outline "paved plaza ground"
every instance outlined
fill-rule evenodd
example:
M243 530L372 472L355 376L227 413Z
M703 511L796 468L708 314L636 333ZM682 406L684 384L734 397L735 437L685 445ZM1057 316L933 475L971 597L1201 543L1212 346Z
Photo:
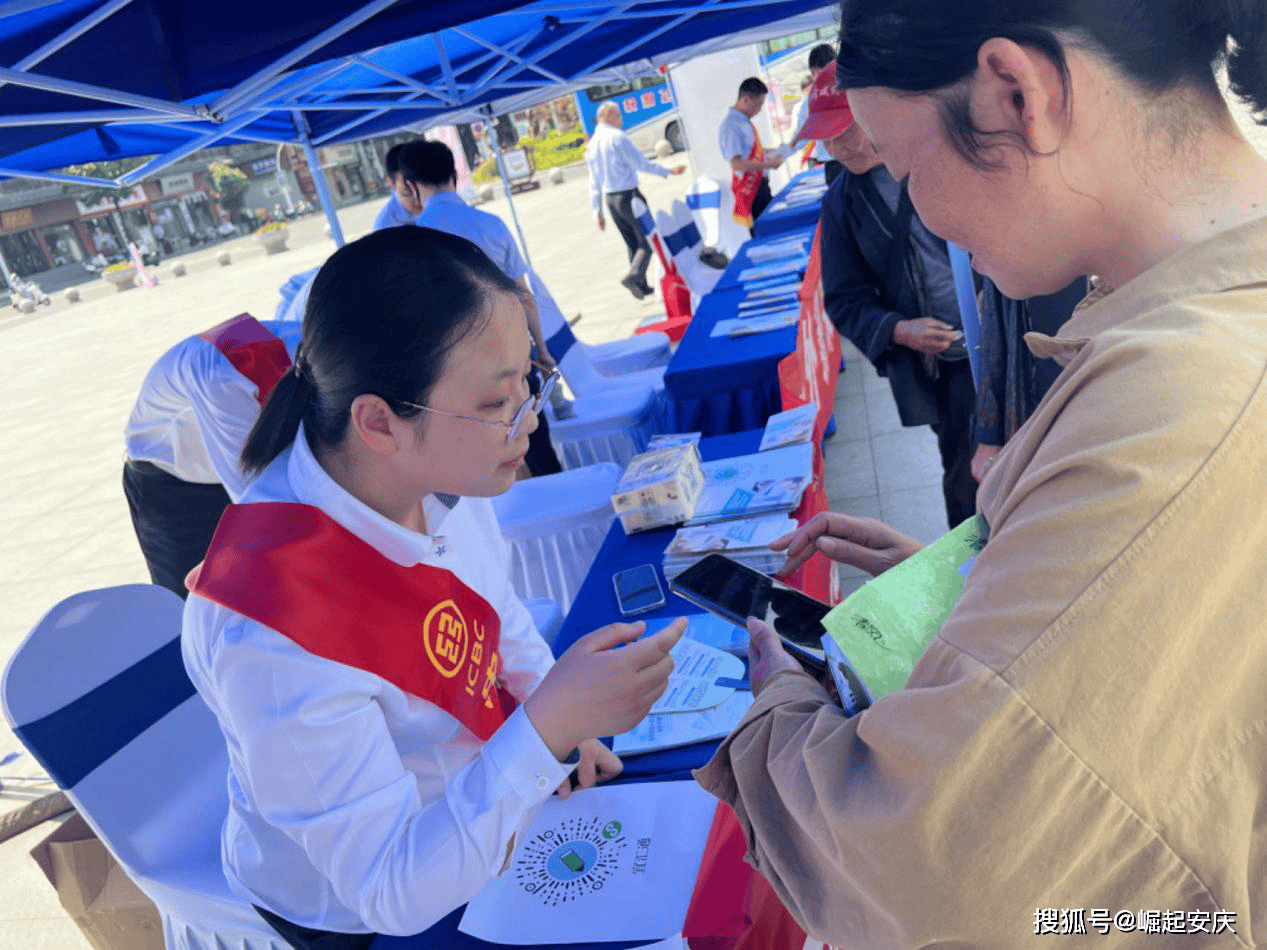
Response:
M160 286L117 293L100 281L80 287L84 300L72 305L61 299L29 316L0 310L0 639L0 665L4 664L39 617L60 599L84 589L148 580L122 495L123 428L144 374L159 355L174 343L243 311L270 318L278 300L277 288L292 274L319 265L334 249L320 216L293 223L289 251L268 258L249 237L182 258L189 275L171 278L169 260L159 268ZM834 509L884 518L928 541L945 529L936 448L928 429L902 431L886 384L851 350L836 406L840 429L827 448L828 495ZM636 302L618 282L626 267L624 247L612 228L599 233L590 216L585 176L572 171L565 182L514 198L532 262L569 318L581 314L575 333L588 343L628 336L641 321L660 312L651 299ZM87 945L27 852L54 827L48 823L0 844L0 948L16 950L86 950ZM685 193L689 175L665 180L644 177L642 187L654 209ZM379 203L345 208L339 216L348 239L367 232ZM25 792L9 783L0 789L0 815L49 788ZM39 772L28 755L0 768L0 780ZM0 726L0 758L22 748L8 729ZM511 221L504 197L483 206ZM220 268L214 256L229 249L234 263ZM861 582L855 572L841 573L852 589Z

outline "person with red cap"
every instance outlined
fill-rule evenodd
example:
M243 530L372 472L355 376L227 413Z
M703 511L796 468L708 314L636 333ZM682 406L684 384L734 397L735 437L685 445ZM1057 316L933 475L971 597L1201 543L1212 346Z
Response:
M871 142L854 120L845 93L836 89L836 66L834 62L819 74L810 93L809 117L799 137L819 140L848 173L839 176L823 198L821 242L825 309L833 323L889 381L903 426L931 425L937 435L943 470L943 492L949 526L954 527L976 513L976 481L972 474L975 393L945 241L930 232L914 212L905 184L897 182L883 165Z

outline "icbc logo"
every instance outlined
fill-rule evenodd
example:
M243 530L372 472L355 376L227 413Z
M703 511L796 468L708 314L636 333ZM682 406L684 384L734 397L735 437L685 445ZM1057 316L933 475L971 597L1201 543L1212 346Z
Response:
M468 647L467 625L460 611L452 600L445 600L431 609L424 620L424 643L427 654L435 667L446 678L454 678L466 662Z

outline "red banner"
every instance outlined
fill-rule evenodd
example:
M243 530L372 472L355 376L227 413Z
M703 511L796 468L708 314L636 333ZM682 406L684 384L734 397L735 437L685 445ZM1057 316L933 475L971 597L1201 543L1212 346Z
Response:
M801 304L796 350L781 361L778 367L782 410L786 410L812 402L818 406L814 430L813 480L794 515L798 523L803 524L819 512L829 510L825 487L822 441L832 415L841 357L840 338L825 312L821 279L821 229L815 235L801 290ZM840 600L839 583L831 562L822 557L815 557L789 578L790 583L809 595L833 605Z

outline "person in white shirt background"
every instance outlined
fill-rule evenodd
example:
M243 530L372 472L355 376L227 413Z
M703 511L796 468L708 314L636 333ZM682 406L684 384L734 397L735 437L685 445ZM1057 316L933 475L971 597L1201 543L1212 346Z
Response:
M123 486L136 535L153 582L186 598L185 576L203 559L225 506L241 497L249 480L240 465L240 454L260 410L259 385L236 368L225 353L203 335L187 338L166 351L147 372L126 426ZM278 338L292 356L299 337L299 323L262 322L261 328Z
M400 157L409 143L399 143L388 150L384 158L387 185L393 192L374 220L372 230L376 231L389 227L413 225L422 208L418 196L401 181L400 168Z
M803 98L798 106L796 114L796 130L791 141L796 142L809 117L809 89L822 71L835 60L835 50L830 44L822 43L812 48L808 56L809 77L802 85ZM843 169L842 165L833 159L821 141L816 141L808 157L808 164L812 167L820 165L825 166L826 181L829 187Z
M409 145L400 157L400 179L423 207L416 224L464 237L480 248L505 275L524 290L523 303L534 351L534 362L540 371L553 371L558 367L548 347L528 266L510 230L498 216L468 205L456 189L456 165L451 149L441 141L420 141ZM545 416L542 411L525 464L531 474L537 476L562 472L562 467L550 442ZM534 394L541 385L540 372L534 372L530 381Z
M647 203L638 188L638 172L666 177L685 173L685 165L670 167L648 160L622 129L623 115L617 102L607 101L598 108L596 128L586 147L585 158L589 175L591 205L599 228L605 230L604 203L627 249L631 267L620 282L639 300L655 292L646 282L646 274L651 258L651 247L632 209L632 202L635 197Z
M581 789L618 774L622 764L596 737L624 731L641 719L665 688L684 620L639 641L646 624L613 624L587 635L555 662L508 583L508 556L489 499L511 486L537 416L524 381L531 365L522 290L473 245L461 238L423 227L378 231L335 251L314 284L294 367L278 383L248 439L242 464L258 478L228 511L186 605L181 647L191 679L220 722L230 750L229 807L222 852L228 882L296 948L364 949L376 933L419 934L467 901L502 870L540 804L556 791L567 795L574 767ZM455 599L491 612L478 642L495 645L482 705L452 706L466 676L441 666L451 644L433 645L431 615ZM323 526L332 541L278 546L234 561L233 537L220 547L226 523L245 524L246 547L269 548L249 526L280 512L279 526L301 517ZM371 642L380 662L340 662L327 657L326 631L344 628L355 645ZM504 704L499 724L481 738L469 717L489 714L493 675L519 705ZM396 682L419 667L438 684L430 696L402 689ZM275 583L297 596L277 600L272 623L251 619L269 599ZM391 597L404 575L420 579L416 604ZM399 629L374 622L392 608L405 613ZM338 545L354 545L357 557L333 559ZM459 626L463 663L472 626ZM324 585L305 583L315 571L334 580ZM428 601L450 597L426 613ZM299 642L321 642L318 653Z

